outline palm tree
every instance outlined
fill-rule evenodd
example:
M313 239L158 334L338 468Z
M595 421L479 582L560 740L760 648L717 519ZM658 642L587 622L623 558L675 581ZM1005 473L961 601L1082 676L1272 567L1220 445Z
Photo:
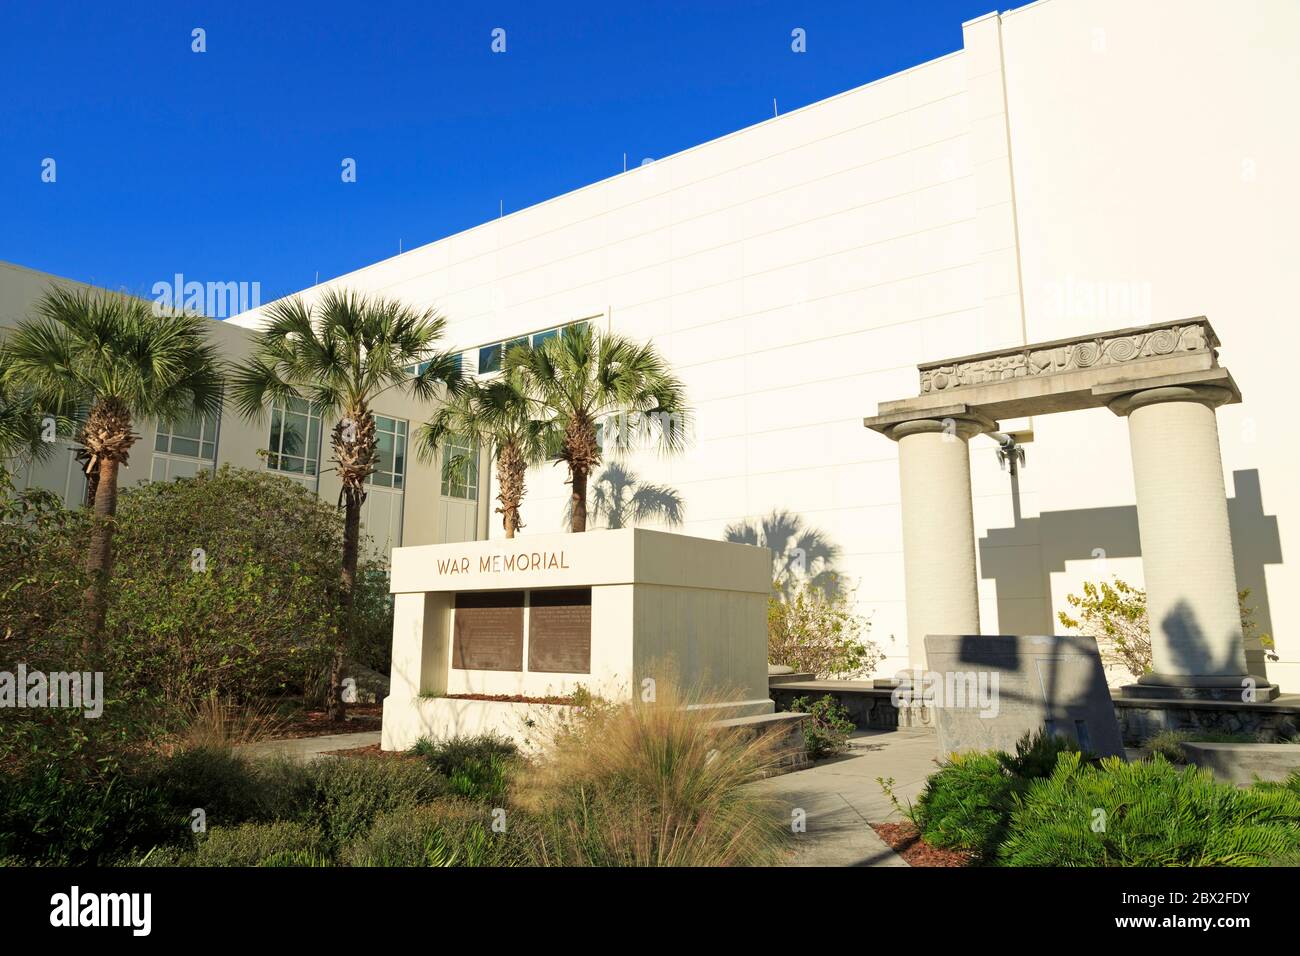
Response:
M507 373L521 372L530 396L545 410L562 436L559 458L567 464L571 487L571 532L587 530L587 483L592 469L602 461L602 442L598 439L597 426L602 425L606 445L616 452L651 438L662 453L677 453L685 446L689 415L682 386L651 344L637 344L619 334L595 332L588 323L570 327L561 335L548 339L538 347L517 346L509 350L504 360Z
M0 469L12 460L22 458L38 459L47 455L54 445L53 440L58 433L69 434L71 419L44 412L36 394L23 386L14 370L13 354L7 343L0 342Z
M444 385L453 394L462 387L457 357L436 347L445 329L445 322L433 309L414 309L397 301L329 288L313 306L296 297L276 301L265 309L267 323L256 336L253 354L231 374L235 406L247 419L259 419L272 404L306 398L324 415L339 416L331 434L332 459L342 482L339 503L345 511L340 587L340 618L331 666L328 717L340 721L345 713L342 685L345 647L350 632L360 535L360 516L368 481L378 458L373 401L392 388L425 400L435 399Z
M439 409L434 418L420 427L417 434L417 449L422 460L431 460L445 441L454 436L470 440L472 448L482 443L493 448L500 506L496 511L501 514L506 538L513 538L522 525L519 508L526 491L527 469L546 460L548 451L556 446L555 430L549 421L538 418L536 404L528 396L520 369L514 369L487 383L475 383ZM463 471L471 465L465 455L457 455L444 462L444 474Z
M802 584L822 592L828 597L834 597L840 591L839 576L832 566L841 550L822 531L805 525L801 516L782 509L775 509L760 519L743 521L731 524L724 531L724 540L769 548L773 555L773 585L788 600L796 586Z
M603 522L608 529L619 529L657 520L671 527L680 526L684 519L685 504L679 492L673 488L644 481L635 473L617 462L611 462L589 486L589 517L594 525ZM565 524L570 522L570 507L566 505Z
M94 488L94 517L85 564L90 582L84 596L87 651L99 652L113 563L113 539L120 467L128 462L130 448L140 437L131 430L138 419L173 420L193 415L217 415L221 406L222 376L215 348L208 340L203 316L177 313L156 314L151 302L118 292L51 288L36 305L37 319L20 325L10 340L11 375L26 386L44 407L85 415L74 436L87 476Z

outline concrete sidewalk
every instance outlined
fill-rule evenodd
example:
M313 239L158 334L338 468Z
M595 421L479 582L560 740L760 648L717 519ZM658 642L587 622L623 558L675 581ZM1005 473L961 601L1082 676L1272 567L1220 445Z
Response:
M307 762L331 751L363 747L380 743L380 731L365 732L311 737L267 740L245 745L239 748L240 752L248 757L285 756L296 761Z
M904 866L908 865L874 833L868 823L896 822L900 819L876 779L894 777L893 791L904 805L917 798L927 777L937 769L937 738L933 732L906 729L893 731L858 731L850 737L851 749L846 755L820 761L813 768L766 779L753 785L788 805L790 813L799 808L806 812L806 832L794 835L798 847L790 866Z

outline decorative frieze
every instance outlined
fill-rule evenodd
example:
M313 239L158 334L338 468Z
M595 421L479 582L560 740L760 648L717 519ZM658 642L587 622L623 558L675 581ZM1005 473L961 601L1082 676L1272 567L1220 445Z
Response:
M919 366L921 395L1023 378L1053 375L1109 366L1122 365L1167 357L1182 353L1210 353L1212 366L1218 341L1206 320L1195 320L1058 341Z

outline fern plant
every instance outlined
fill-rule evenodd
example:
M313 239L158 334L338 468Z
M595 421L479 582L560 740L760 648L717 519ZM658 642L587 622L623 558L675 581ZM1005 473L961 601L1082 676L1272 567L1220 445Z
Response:
M1215 781L1209 772L1193 768L1178 769L1157 754L1149 761L1130 763L1107 757L1097 766L1087 766L1078 754L1064 754L1049 777L1033 782L1019 798L997 856L1000 864L1015 866L1226 866L1267 865L1300 853L1300 791L1285 786L1242 789Z

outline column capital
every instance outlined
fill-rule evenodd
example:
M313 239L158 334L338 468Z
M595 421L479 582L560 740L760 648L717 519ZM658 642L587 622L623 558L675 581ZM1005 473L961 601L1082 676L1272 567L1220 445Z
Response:
M1135 410L1152 405L1171 402L1194 402L1213 409L1233 401L1234 395L1231 389L1217 385L1201 384L1186 384L1148 388L1124 394L1109 401L1106 406L1115 414L1122 417L1130 415Z
M930 433L947 433L966 440L979 434L997 430L998 423L975 408L965 404L955 404L911 411L900 411L864 419L864 426L896 441L911 435Z

